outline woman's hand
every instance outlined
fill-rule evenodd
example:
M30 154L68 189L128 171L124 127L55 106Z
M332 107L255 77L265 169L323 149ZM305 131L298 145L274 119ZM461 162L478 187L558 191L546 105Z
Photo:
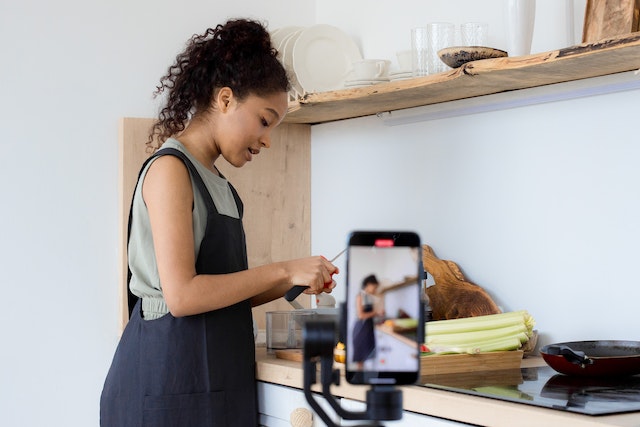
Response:
M332 275L339 273L339 269L325 258L321 256L314 256L285 262L285 267L288 273L291 286L299 285L309 287L303 292L312 295L318 294L324 292L330 293L336 285L335 281L332 279Z

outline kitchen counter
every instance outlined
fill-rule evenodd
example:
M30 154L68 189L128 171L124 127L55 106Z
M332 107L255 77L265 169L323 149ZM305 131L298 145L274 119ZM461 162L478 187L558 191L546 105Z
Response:
M640 426L640 412L616 415L590 416L508 402L419 386L403 386L404 410L460 422L485 426L537 426L543 425L582 426ZM264 347L258 347L256 351L257 365L257 379L261 381L301 389L303 384L303 371L301 363L279 359L268 353ZM368 387L349 385L343 378L340 385L331 388L333 396L363 401ZM523 359L523 367L543 366L544 362L540 357ZM320 388L316 383L314 390L319 392Z

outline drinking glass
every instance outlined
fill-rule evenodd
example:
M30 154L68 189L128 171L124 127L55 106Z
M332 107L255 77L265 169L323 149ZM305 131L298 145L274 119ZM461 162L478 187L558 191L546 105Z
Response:
M480 22L468 22L460 25L461 46L486 46L488 42L488 24Z
M429 67L429 33L427 27L420 27L411 29L411 44L412 48L411 53L411 70L414 77L426 76L429 72L428 65Z
M451 68L442 62L438 55L438 51L446 47L450 47L454 44L455 36L455 27L453 23L443 22L435 22L427 24L427 31L429 44L428 55L428 73L431 74L440 73Z

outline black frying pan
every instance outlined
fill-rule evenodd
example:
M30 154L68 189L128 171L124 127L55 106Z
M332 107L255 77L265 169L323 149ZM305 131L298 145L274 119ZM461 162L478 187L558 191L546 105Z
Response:
M587 376L628 376L640 373L640 342L634 341L619 341L605 340L603 341L581 341L552 344L544 346L540 351L543 358L548 365L558 372L568 375Z

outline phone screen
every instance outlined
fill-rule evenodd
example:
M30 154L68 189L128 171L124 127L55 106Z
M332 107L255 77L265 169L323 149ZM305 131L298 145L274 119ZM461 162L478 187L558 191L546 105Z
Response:
M355 384L411 384L418 380L420 366L419 350L423 337L419 337L423 315L421 301L421 249L419 236L412 232L378 232L356 231L349 236L347 260L346 340L346 377L348 382Z

